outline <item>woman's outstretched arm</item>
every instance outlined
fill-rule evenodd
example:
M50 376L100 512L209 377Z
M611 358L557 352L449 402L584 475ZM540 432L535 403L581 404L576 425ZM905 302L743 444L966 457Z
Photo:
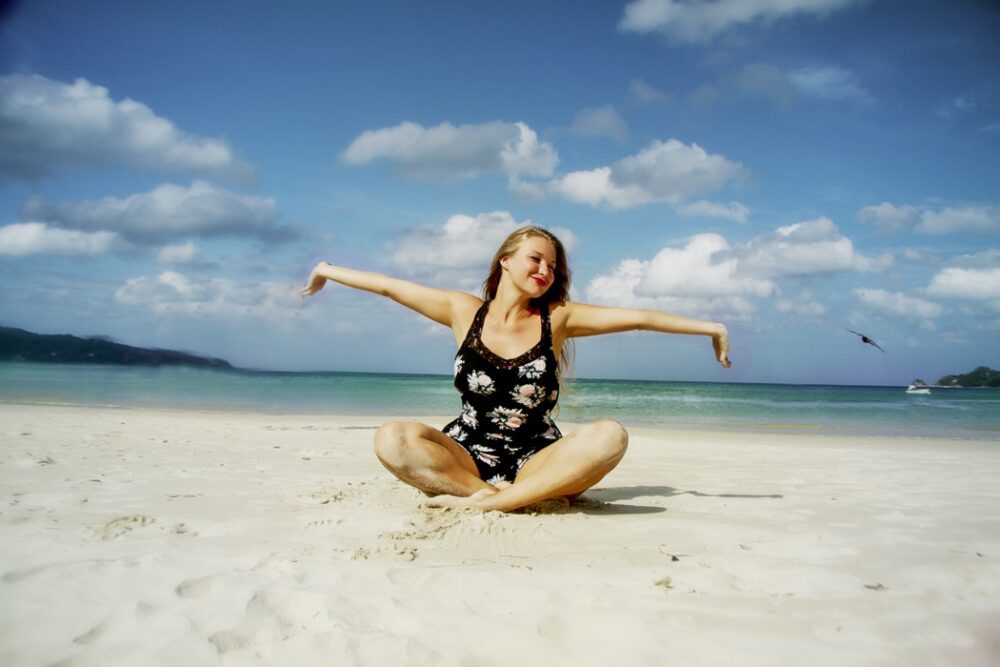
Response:
M618 308L568 302L563 306L564 314L560 321L563 339L636 330L645 330L666 333L693 335L705 335L711 337L716 357L720 364L728 368L731 364L728 357L729 351L728 330L723 324L689 318L657 310Z
M455 290L438 289L379 273L352 269L333 265L327 262L321 262L311 272L306 287L299 292L303 296L310 296L320 291L329 280L350 287L367 291L390 298L436 322L455 329L456 313L477 307L478 300L471 295Z

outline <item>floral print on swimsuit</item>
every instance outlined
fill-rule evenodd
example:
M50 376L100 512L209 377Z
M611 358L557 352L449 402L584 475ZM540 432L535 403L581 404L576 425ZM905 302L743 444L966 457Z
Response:
M477 313L464 342L456 354L454 365L455 385L462 397L462 413L445 427L444 432L461 445L473 458L482 479L489 482L512 481L521 467L532 455L562 437L550 415L559 397L558 365L552 348L551 327L547 308L540 309L542 336L532 349L513 359L506 359L492 352L481 341L482 326L490 304L486 301Z

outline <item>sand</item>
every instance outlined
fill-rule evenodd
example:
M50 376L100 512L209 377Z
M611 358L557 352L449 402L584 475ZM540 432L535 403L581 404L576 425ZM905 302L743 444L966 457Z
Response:
M982 665L1000 665L1000 442L980 440L860 438L790 433L711 433L632 428L629 452L619 468L575 504L549 502L512 514L422 508L422 495L390 478L370 452L374 428L389 417L295 416L2 404L0 413L0 664L10 667L45 665L421 665L475 667L510 665L761 665ZM424 419L440 427L447 417Z

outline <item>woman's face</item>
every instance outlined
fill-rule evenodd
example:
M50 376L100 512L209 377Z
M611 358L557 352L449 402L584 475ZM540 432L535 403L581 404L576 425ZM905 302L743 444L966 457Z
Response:
M520 245L514 254L501 259L501 264L515 284L534 298L541 296L550 288L556 276L556 250L553 244L545 238L536 236L528 236Z

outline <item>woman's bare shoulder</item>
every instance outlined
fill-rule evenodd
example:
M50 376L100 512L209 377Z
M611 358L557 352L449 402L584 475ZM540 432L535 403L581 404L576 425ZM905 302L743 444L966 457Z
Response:
M550 320L553 327L560 328L565 324L567 317L574 307L575 303L568 301L562 301L549 304L549 310Z
M482 299L466 292L455 290L451 292L453 307L456 314L461 317L466 315L471 319L479 309L483 303Z
M475 296L465 292L461 292L456 290L452 294L453 322L452 327L456 340L459 344L464 340L466 333L471 326L473 320L477 312L483 303L483 300Z

